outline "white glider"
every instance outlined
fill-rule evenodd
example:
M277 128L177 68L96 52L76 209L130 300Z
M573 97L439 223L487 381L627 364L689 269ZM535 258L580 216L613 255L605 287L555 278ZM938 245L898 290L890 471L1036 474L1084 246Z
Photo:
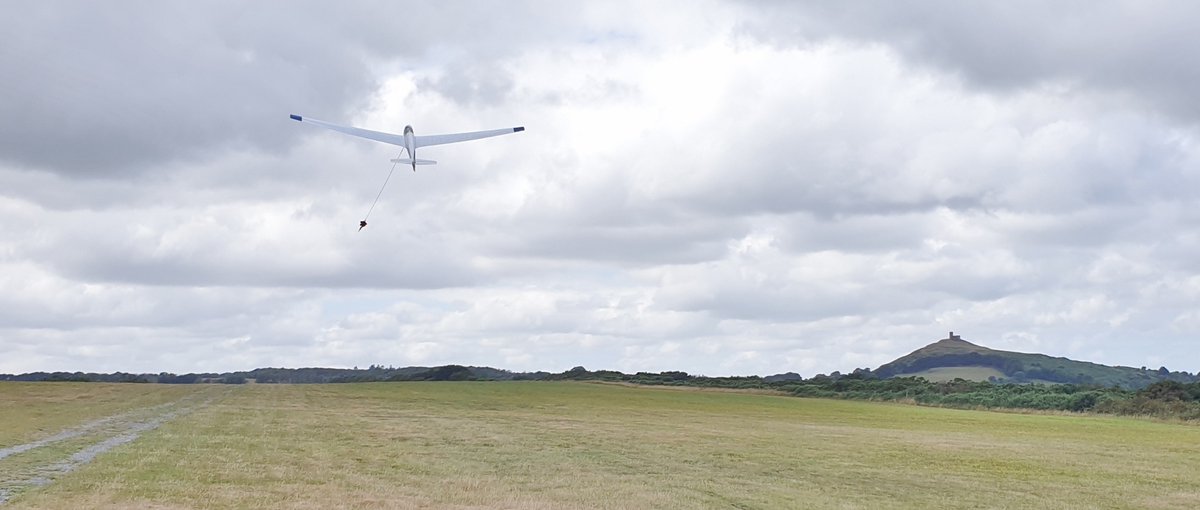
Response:
M308 123L347 134L390 144L404 147L409 157L390 160L395 163L410 164L415 172L417 165L435 165L436 161L431 160L415 159L416 148L467 141L524 131L524 127L518 127L474 132L432 135L415 135L411 125L405 127L402 135L380 132L349 126L345 126L291 114L290 118L297 121Z

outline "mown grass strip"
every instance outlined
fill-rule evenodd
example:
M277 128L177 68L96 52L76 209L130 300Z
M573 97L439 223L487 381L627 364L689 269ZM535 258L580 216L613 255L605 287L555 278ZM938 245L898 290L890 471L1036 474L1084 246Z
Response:
M97 456L136 439L142 434L183 413L189 412L194 408L213 399L214 388L208 387L187 393L179 400L131 410L97 419L32 442L0 449L0 505L31 488L41 487L91 461Z
M175 401L187 395L205 391L203 386L102 383L40 382L22 382L0 381L0 449L35 442L89 422L133 410L140 409Z

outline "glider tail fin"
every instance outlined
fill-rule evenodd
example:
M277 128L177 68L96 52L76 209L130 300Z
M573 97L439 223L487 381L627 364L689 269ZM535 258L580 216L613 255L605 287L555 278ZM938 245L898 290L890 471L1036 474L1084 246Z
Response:
M417 159L415 160L407 158L398 158L389 160L394 163L410 165L435 165L438 163L433 160Z

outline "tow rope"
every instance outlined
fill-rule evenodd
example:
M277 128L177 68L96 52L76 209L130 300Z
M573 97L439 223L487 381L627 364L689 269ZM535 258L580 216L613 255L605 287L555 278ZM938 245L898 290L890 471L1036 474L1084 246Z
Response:
M392 166L386 179L380 189L375 199L360 224L359 231L367 225L367 220L380 198L398 163L398 162L392 164Z

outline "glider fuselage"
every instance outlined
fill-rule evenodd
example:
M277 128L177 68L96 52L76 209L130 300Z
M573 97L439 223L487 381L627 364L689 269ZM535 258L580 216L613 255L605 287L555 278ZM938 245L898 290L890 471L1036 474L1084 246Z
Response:
M412 163L412 168L415 173L416 170L415 137L413 129L411 125L406 125L403 132L404 146Z

